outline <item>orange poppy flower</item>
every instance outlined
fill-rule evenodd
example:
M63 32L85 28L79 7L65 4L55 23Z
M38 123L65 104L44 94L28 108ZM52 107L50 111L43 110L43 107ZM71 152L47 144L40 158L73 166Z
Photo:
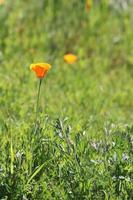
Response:
M77 56L70 53L67 53L69 54L64 55L64 61L69 64L73 64L76 60L77 62Z
M35 72L37 77L43 79L41 78L45 78L44 77L48 71L51 67L51 65L47 63L35 63L37 64L32 64L30 65L30 69L34 71Z

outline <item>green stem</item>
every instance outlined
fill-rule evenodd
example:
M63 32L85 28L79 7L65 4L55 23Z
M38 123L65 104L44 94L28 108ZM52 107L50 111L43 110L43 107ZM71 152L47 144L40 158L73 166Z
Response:
M39 107L39 103L40 91L42 80L41 78L39 81L38 91L37 98L36 108L36 112L35 125L35 132L36 134L37 126L38 117Z

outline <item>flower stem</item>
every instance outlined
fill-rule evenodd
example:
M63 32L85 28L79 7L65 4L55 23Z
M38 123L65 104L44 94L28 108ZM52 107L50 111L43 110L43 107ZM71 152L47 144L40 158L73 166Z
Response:
M37 126L38 117L39 107L39 103L40 91L42 80L41 78L39 81L38 92L37 97L36 108L36 112L35 125L35 132L36 134Z

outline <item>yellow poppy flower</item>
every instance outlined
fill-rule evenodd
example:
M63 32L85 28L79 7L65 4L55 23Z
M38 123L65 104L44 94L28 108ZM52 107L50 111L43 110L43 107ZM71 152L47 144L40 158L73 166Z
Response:
M5 2L5 0L0 0L0 5L3 5Z
M91 11L90 10L92 6L92 0L86 0L86 6L85 6L87 11Z
M71 53L67 53L69 54L64 55L64 61L69 64L72 64L77 61L77 56Z

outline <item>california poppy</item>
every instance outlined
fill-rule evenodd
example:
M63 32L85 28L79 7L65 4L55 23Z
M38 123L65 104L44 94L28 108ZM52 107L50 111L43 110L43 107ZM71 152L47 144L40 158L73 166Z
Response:
M37 77L41 79L44 78L44 77L51 67L51 65L47 63L35 63L37 64L32 64L30 65L30 69L34 71L35 72Z
M71 53L67 53L69 54L64 55L64 61L69 64L73 64L77 59L77 56Z
M92 0L86 0L86 6L85 6L87 11L91 11L90 10L92 6Z
M0 5L2 5L6 2L4 0L0 0Z

